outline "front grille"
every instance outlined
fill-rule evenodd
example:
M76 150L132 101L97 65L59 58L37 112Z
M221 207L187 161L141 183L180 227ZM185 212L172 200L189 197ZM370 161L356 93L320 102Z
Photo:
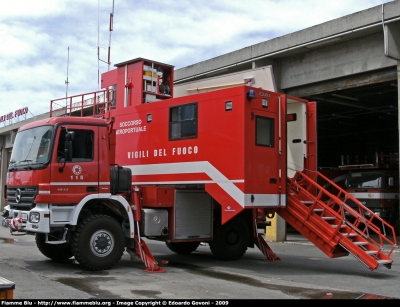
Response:
M38 193L38 187L34 186L25 187L11 187L7 186L7 195L8 203L12 209L25 210L29 210L33 208L34 206L34 200L36 196Z

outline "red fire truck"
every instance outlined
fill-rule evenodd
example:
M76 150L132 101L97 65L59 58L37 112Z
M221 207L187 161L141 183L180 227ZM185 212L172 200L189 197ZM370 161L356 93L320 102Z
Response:
M163 241L174 253L191 254L202 242L208 243L212 253L221 260L236 260L250 248L257 246L269 261L279 261L265 240L261 229L265 230L274 214L278 214L331 258L352 254L373 270L381 264L390 268L393 261L390 256L397 243L393 228L388 225L391 235L384 234L370 221L359 214L359 210L369 210L348 194L346 199L357 202L358 208L350 207L342 197L344 190L316 171L316 103L257 87L251 71L239 82L186 88L185 94L175 95L173 66L141 58L118 64L115 69L101 75L103 90L51 101L50 117L22 126L17 133L3 193L7 201L3 224L14 231L35 235L37 246L43 255L55 261L63 261L73 257L84 267L91 270L104 270L113 267L126 252L141 259L149 272L165 272L152 255L144 239ZM353 215L356 219L350 224L344 217L344 213ZM337 190L328 192L323 187L328 182ZM389 251L383 250L383 244L389 244Z
M398 156L394 154L375 153L373 161L369 160L365 157L363 163L356 158L355 164L351 164L350 157L346 155L346 160L347 164L342 164L339 168L347 173L344 183L346 191L356 198L364 205L372 211L394 226L397 223L399 215L399 183L398 160Z

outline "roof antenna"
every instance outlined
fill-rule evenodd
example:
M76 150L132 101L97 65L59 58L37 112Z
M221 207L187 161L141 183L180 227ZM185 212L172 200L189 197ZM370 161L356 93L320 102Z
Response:
M100 0L98 0L98 47L97 45L98 52L97 50L98 56L98 85L100 90L100 68L99 66L101 61L108 64L108 72L110 69L110 64L111 66L110 57L111 39L111 35L113 30L113 26L114 8L114 3L115 1L113 0L112 8L112 12L110 13L109 30L109 39L108 52L107 61L101 60L100 57L100 51L99 34L100 30L99 29L99 22L100 24L99 15L99 6Z
M69 62L69 45L68 47L68 51L67 66L67 77L65 81L66 87L66 111L67 113L67 109L68 105L67 107L68 101L67 102L68 92L68 85L69 83L68 78Z
M109 38L108 55L108 72L110 69L110 64L111 64L110 60L110 56L111 40L111 35L113 30L113 26L114 8L114 0L113 0L112 11L110 14L109 32Z

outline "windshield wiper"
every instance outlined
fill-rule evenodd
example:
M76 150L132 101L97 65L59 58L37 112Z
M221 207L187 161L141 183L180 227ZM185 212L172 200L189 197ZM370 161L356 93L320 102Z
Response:
M28 166L25 166L24 169L27 170L31 170L33 169L30 162L34 161L31 159L24 159L26 160L19 161L19 163L24 162L29 162Z
M34 160L30 159L27 159L19 161L19 163L24 162L31 162Z

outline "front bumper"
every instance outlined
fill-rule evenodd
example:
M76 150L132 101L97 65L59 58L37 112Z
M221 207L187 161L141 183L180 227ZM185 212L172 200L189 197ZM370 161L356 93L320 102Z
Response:
M2 214L3 218L2 222L2 226L10 229L11 232L16 231L20 232L45 233L50 233L49 217L49 210L47 205L43 206L38 206L30 211L14 210L7 206L6 205L5 209ZM40 216L40 220L36 223L29 222L30 220L30 215L34 212Z

